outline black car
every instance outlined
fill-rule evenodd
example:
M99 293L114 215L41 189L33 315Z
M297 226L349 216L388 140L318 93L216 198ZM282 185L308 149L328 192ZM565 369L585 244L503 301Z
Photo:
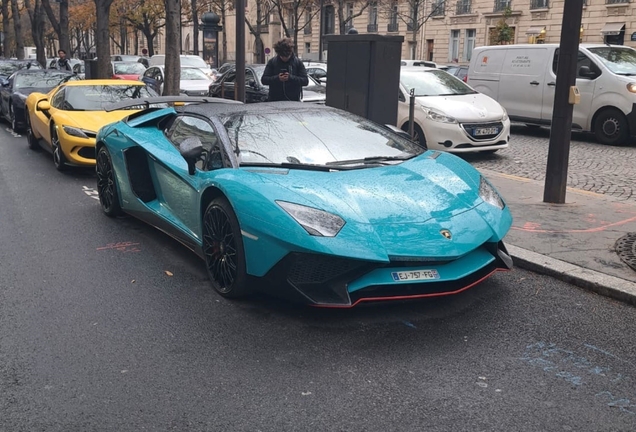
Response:
M245 103L263 102L268 100L269 91L269 87L262 84L261 79L265 69L265 64L246 65L245 80L246 89L245 94ZM231 68L217 78L209 87L209 96L230 99L235 99L235 93L234 88L235 84L236 72L235 68ZM309 86L303 87L303 102L325 103L326 96L325 87L321 85L309 76Z
M25 102L28 95L34 92L47 93L61 83L71 79L77 79L72 72L48 69L22 69L12 74L8 79L3 81L0 87L0 115L12 124L12 129L16 132L22 132L26 127L26 119L27 115L25 106Z
M13 73L19 70L26 69L42 69L42 66L36 60L32 59L19 60L13 59L0 59L0 83L4 83Z

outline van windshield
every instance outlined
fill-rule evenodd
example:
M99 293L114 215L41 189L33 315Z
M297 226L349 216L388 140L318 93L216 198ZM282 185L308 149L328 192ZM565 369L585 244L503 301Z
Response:
M416 96L447 96L473 94L477 92L460 80L445 71L437 70L415 71L408 71L402 70L400 77L401 84L405 87L407 94L413 89Z
M609 46L605 47L589 48L588 49L591 53L595 54L598 59L612 72L619 75L636 75L636 50L628 48Z

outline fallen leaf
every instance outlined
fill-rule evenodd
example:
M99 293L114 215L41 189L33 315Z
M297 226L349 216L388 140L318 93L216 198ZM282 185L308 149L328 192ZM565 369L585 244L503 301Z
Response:
M313 393L309 392L302 392L300 393L304 396L310 395Z
M166 270L165 273L167 276L173 276L173 273L169 271Z
M134 279L130 282L132 283L135 283L136 281Z

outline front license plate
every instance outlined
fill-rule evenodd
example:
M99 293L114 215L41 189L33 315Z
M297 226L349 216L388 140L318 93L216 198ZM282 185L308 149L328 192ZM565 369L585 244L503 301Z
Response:
M392 272L391 275L394 281L402 282L403 281L411 281L424 280L439 279L440 277L438 271L434 269L427 269L423 270L418 270L398 272Z
M495 135L499 132L497 127L491 127L489 128L478 128L474 129L474 136Z

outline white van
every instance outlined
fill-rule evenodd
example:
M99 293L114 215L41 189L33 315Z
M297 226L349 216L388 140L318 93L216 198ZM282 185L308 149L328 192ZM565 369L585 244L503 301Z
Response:
M533 125L550 125L552 119L559 45L555 44L486 46L474 49L468 72L468 84L476 90L492 97L505 107L511 120ZM579 48L576 84L581 94L580 103L574 105L572 125L573 129L593 132L600 143L613 145L626 144L631 136L636 136L636 50L625 46L594 44L582 44Z

